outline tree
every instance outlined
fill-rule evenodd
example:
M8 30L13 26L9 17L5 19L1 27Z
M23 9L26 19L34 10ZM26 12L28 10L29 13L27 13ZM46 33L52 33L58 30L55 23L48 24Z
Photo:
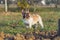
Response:
M7 0L5 0L5 12L7 12Z
M25 0L18 0L17 4L20 9L24 9L29 8L29 5L27 1Z

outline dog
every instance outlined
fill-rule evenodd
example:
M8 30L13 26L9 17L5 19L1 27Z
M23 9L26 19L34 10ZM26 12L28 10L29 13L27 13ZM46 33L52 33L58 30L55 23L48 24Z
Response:
M40 24L43 29L44 27L41 16L37 14L30 14L30 12L28 11L22 10L23 21L27 28L32 28L32 25L36 25L38 23ZM38 26L36 26L36 27L37 27Z

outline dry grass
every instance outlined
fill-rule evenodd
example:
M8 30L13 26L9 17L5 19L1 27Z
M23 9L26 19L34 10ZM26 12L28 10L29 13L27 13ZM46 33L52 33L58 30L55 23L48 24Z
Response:
M4 32L0 32L0 35L2 35L2 36L0 36L0 40L51 40L51 37L53 35L57 33L54 33L54 31L53 32L54 34L52 34L52 32L39 32L38 34L36 32L33 32L33 33L20 34L20 33L17 33L16 35L12 35L12 34L6 34ZM55 38L54 37L52 37L54 40L60 40L60 37L59 36L57 36ZM40 35L44 35L44 37ZM48 36L46 34L49 34ZM50 38L49 38L49 35L50 35ZM52 34L51 36L50 34ZM47 36L46 38L45 36ZM3 33L1 34L1 33ZM42 33L42 34L41 34ZM44 34L43 33L44 33ZM2 37L3 36L3 37Z

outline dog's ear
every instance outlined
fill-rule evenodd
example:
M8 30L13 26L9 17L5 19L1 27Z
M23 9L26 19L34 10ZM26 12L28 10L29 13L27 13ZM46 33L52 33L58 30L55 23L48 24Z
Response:
M29 17L30 15L30 13L28 9L26 12L28 15Z
M22 10L22 14L24 12L23 8Z
M29 13L29 10L27 10L26 13Z
M21 12L22 12L23 20L25 17L25 10L23 8Z
M22 10L22 15L24 15L25 14L25 10L23 8Z

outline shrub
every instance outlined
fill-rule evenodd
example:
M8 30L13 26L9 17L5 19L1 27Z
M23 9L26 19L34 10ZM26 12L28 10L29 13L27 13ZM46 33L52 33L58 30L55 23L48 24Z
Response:
M20 9L30 8L29 7L29 5L27 1L25 0L20 0L22 1L18 0L17 4Z
M34 8L32 7L30 7L29 11L32 12L34 12Z

